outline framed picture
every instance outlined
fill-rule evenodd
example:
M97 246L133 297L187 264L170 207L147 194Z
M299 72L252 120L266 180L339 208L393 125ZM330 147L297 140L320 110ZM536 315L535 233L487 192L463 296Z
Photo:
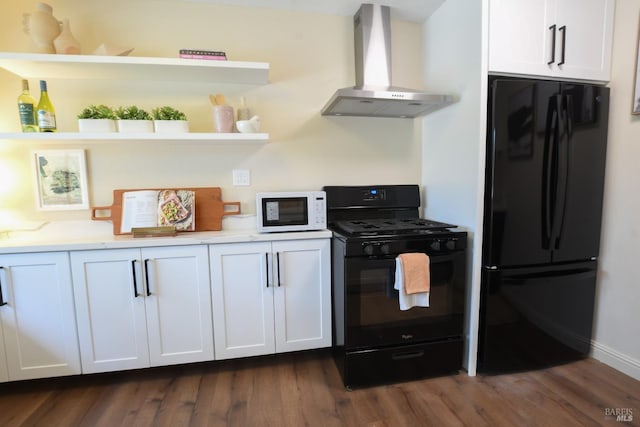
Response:
M632 114L640 114L640 26L639 24L638 38L636 44L636 57L635 82L633 96Z
M40 210L80 210L89 208L85 155L84 150L44 150L33 153L35 176L35 186L37 206Z

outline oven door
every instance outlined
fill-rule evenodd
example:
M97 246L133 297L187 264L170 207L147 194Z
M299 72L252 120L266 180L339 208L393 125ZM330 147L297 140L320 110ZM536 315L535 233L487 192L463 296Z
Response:
M463 319L465 292L465 250L440 254L430 254L430 307L416 307L403 311L399 309L398 291L394 289L395 256L345 258L345 305L344 309L345 321L345 347L350 350L441 340L461 337L463 330Z

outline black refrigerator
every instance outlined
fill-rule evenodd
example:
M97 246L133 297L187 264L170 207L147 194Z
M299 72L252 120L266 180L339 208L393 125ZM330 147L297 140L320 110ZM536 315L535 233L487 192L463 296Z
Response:
M606 87L566 82L522 79L492 76L489 80L488 117L478 358L478 372L499 373L538 369L584 358L590 352L601 223L610 90Z

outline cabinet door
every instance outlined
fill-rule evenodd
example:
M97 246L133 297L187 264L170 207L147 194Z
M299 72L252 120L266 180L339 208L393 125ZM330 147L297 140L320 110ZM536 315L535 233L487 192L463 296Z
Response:
M77 374L81 372L80 365L69 260L67 252L50 253L20 254L0 256L0 265L2 265L2 281L3 301L7 304L0 307L9 380L19 380Z
M272 272L270 259L271 243L239 243L237 244L223 244L210 246L210 264L212 283L213 317L216 359L223 359L275 353Z
M274 242L272 248L274 260L274 280L275 294L274 298L275 316L276 352L295 351L314 348L327 347L331 345L331 293L330 270L330 249L329 239Z
M551 43L552 31L547 28L553 24L547 24L550 12L547 1L533 0L489 0L489 71L494 72L543 75L551 73L551 69L547 64L551 57Z
M145 270L145 290L149 291L145 298L146 302L149 348L151 365L155 366L213 360L214 356L210 287L207 251L207 246L189 246L146 248L142 249L142 257Z
M610 80L610 72L614 11L614 0L557 0L555 6L555 19L558 29L565 27L564 46L562 44L562 31L558 31L556 45L556 57L558 61L564 59L564 65L557 65L557 76L581 79L606 81Z
M608 81L610 77L611 52L614 17L614 0L521 0L516 2L508 0L489 0L489 72L494 73L519 74L567 79L579 79L599 81Z
M139 249L118 249L113 250L78 251L71 253L71 261L81 355L83 373L89 373L141 368L149 366L149 352L147 342L147 328L145 314L145 301L142 286L142 269Z

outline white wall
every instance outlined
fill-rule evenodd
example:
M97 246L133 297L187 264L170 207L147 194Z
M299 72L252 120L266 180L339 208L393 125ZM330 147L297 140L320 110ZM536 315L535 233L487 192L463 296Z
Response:
M640 193L637 186L640 181L640 116L631 116L632 94L635 76L640 16L640 0L617 0L616 5L612 65L610 117L606 172L604 208L594 334L594 357L640 380Z
M209 146L201 144L170 145L161 143L90 143L78 146L46 145L21 141L0 141L0 162L3 185L0 191L0 209L23 218L53 220L89 218L89 211L43 213L35 209L30 150L45 148L82 148L86 150L91 205L98 206L112 204L112 189L172 186L220 186L225 201L241 201L243 212L255 213L253 198L256 191L318 189L324 185L420 183L420 120L324 117L319 112L336 89L354 84L352 17L302 13L168 0L50 0L57 19L69 17L73 33L80 42L85 53L90 53L102 42L134 47L133 56L176 57L179 48L208 48L225 50L231 60L268 62L270 66L270 84L264 86L188 83L158 85L152 82L53 80L48 82L50 95L55 106L61 131L76 131L76 114L87 104L102 103L114 106L135 104L147 109L170 103L186 111L193 131L213 131L208 93L224 93L232 106L238 106L241 94L261 118L263 130L271 135L271 142L264 146ZM419 86L422 80L421 24L392 20L395 83L405 87ZM22 31L22 13L35 11L35 2L3 0L0 16L0 51L20 52L32 51L31 40ZM0 130L19 131L16 99L21 89L19 77L0 69ZM231 169L250 168L253 186L233 188ZM29 82L36 98L39 92L37 79Z
M462 0L448 0L426 21L424 29L426 89L457 94L460 99L456 104L425 117L423 121L423 174L422 181L426 198L426 217L453 223L467 228L469 235L469 255L467 276L470 284L466 304L467 317L466 323L465 367L470 375L475 375L476 367L477 338L480 280L481 245L477 233L482 230L481 215L481 199L483 192L484 139L486 124L486 94L486 55L482 54L486 42L482 37L482 2L469 2Z

